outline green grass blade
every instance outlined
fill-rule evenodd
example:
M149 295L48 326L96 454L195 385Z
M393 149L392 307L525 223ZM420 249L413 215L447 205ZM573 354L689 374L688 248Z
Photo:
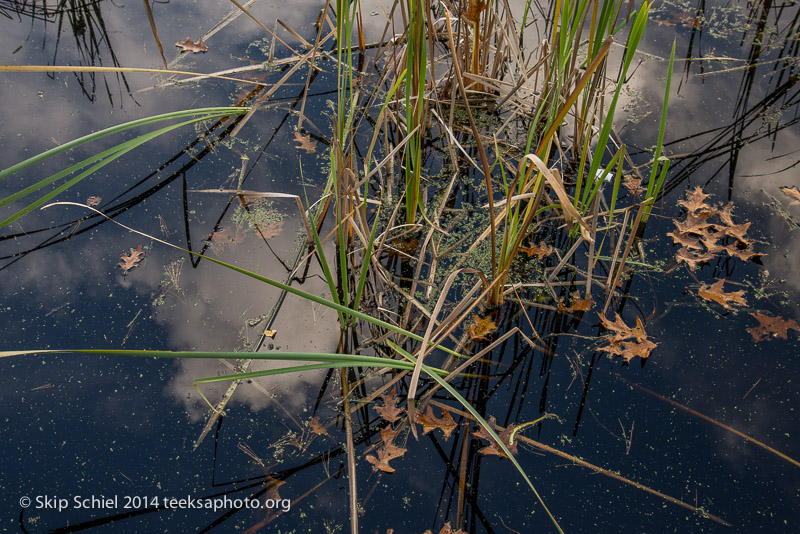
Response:
M428 366L423 364L420 368L430 376L454 397L475 419L490 435L496 443L508 457L531 489L553 523L557 529L559 533L563 534L563 531L555 518L549 510L540 495L523 469L501 438L495 432L488 423L467 400L456 391L450 384L440 377ZM416 364L416 359L409 353L391 341L387 340L387 343L396 351L404 357Z

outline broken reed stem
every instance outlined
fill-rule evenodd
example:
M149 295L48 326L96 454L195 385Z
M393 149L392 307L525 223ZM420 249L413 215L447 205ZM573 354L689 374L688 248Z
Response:
M348 368L341 368L340 372L343 396L343 405L345 421L346 446L347 450L348 479L349 491L350 516L351 534L358 534L358 505L357 488L353 433L350 402L349 397Z
M621 380L630 385L693 415L703 420L711 423L744 439L768 451L800 468L800 462L753 438L729 426L719 422L709 417L673 400L659 394L645 387L618 376Z
M517 433L513 438L544 451L556 455L573 463L582 466L651 494L669 502L682 507L725 526L734 526L721 518L708 512L701 508L696 507L637 482L631 480L611 471L585 461L579 458ZM432 399L430 403L440 408L445 409L452 414L457 414L469 420L474 420L473 415ZM496 424L492 428L499 433L505 432L506 428Z

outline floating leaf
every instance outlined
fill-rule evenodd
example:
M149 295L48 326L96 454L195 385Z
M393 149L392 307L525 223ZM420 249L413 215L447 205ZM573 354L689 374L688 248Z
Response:
M486 455L497 455L505 458L509 457L482 425L479 430L473 433L474 436L490 442L490 445L479 450L478 453ZM510 439L513 433L515 425L512 423L505 428L498 436L502 442L506 445L510 452L515 455L517 454L517 446L516 442L510 444ZM493 428L496 427L496 418L492 415L488 421L489 426Z
M780 189L784 195L794 200L789 204L790 207L796 204L800 204L800 191L797 186L793 186L790 188L785 186L781 186Z
M144 253L142 244L139 244L136 249L131 248L128 256L124 252L120 254L121 261L119 264L125 274L132 269L138 266L139 262L143 259Z
M554 253L555 249L549 246L543 241L538 245L533 245L530 247L520 247L520 251L524 253L529 257L535 255L540 259L541 259Z
M622 184L632 195L637 195L646 192L646 188L641 185L642 178L635 178L631 175L625 175L623 179Z
M388 473L396 472L394 468L390 466L388 462L396 458L403 456L407 450L393 444L393 441L399 431L392 430L391 427L381 429L382 445L377 452L377 456L371 455L366 456L367 461L373 465L373 470L379 470Z
M584 312L589 310L593 306L594 302L591 298L580 298L580 293L577 291L575 291L572 296L572 304L568 307L563 307L559 301L559 308L565 311L573 311Z
M476 314L474 317L474 324L471 325L468 330L468 334L472 340L483 340L492 332L497 329L496 324L488 318L482 318Z
M711 206L705 203L705 199L710 195L703 192L701 187L698 186L692 191L687 192L687 200L679 200L677 203L687 208L691 214L700 211L711 211Z
M101 202L102 198L97 196L89 196L86 200L86 202L85 202L87 206L97 206Z
M439 532L438 534L468 534L467 532L460 529L458 530L453 530L449 522L447 522L444 526ZM427 530L422 534L433 534L431 530ZM391 533L386 533L389 534Z
M208 49L204 42L202 36L197 44L191 40L188 35L185 41L179 41L174 44L181 48L181 52L189 51L195 53L203 52L207 52Z
M398 400L397 398L395 389L393 388L390 393L382 395L381 398L384 404L383 406L375 406L375 410L379 413L380 417L389 422L392 423L398 420L404 411L403 409L396 406Z
M272 339L274 339L277 333L277 331L275 330L266 329L265 331L264 329L263 335Z
M615 334L610 340L609 345L596 349L598 350L621 356L622 356L626 364L634 358L637 357L644 359L648 358L656 344L648 340L643 323L639 317L636 318L636 327L631 327L627 326L619 315L615 313L615 319L612 323L602 315L598 315L604 328L611 331Z
M746 302L744 298L744 291L738 291L726 293L722 290L725 279L718 279L713 285L709 286L702 285L698 291L700 297L708 301L713 301L718 303L728 310L734 309L728 304L738 304L746 306Z
M445 441L448 441L454 429L458 426L448 411L442 408L442 418L437 418L434 414L432 407L428 405L425 415L417 412L417 421L422 425L424 435L434 429L441 429L444 433Z
M758 320L760 324L756 327L747 328L747 331L752 335L754 342L759 342L768 339L780 338L781 339L788 339L788 330L792 329L800 331L800 326L795 320L791 319L786 320L779 316L774 317L758 312L750 314Z
M303 135L297 130L294 135L294 142L300 143L294 147L296 148L305 150L307 154L310 154L316 152L317 141L311 141L310 134Z

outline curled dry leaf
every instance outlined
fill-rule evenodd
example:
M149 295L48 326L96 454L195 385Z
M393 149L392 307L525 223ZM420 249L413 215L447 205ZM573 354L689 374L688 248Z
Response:
M180 47L182 52L187 51L195 53L203 52L207 52L208 49L204 42L202 36L197 44L191 40L188 35L185 41L179 41L175 43L175 46Z
M780 189L784 195L794 200L789 204L790 207L794 205L800 205L800 191L797 186L792 186L791 188L786 186L781 186Z
M122 269L125 274L132 269L138 266L140 261L144 258L144 253L142 244L139 244L136 249L131 248L128 256L124 252L119 255L122 261L118 264Z
M722 290L725 279L720 279L710 286L702 285L698 291L699 296L705 300L709 301L713 301L718 303L728 310L732 310L731 304L738 304L746 306L746 302L744 298L744 291L738 291L726 293Z
M458 426L450 414L446 409L442 409L442 418L437 418L434 414L432 407L428 405L425 415L417 412L417 421L422 425L424 435L434 429L441 429L444 433L445 441L448 441L454 429Z
M788 339L788 330L792 329L800 332L800 326L795 320L791 319L786 320L779 316L774 317L758 312L750 314L758 320L760 324L756 327L747 328L747 331L752 335L754 342L759 342L768 339L773 339L777 338L784 339Z
M474 317L474 323L468 328L468 334L472 340L485 340L489 334L497 329L496 324L488 318L482 318L476 314Z
M89 206L97 206L101 202L102 198L97 196L89 196L86 200L86 205Z

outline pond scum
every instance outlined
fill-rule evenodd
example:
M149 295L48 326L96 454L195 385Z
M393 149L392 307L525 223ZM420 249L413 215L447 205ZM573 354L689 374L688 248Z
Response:
M186 76L232 80L244 87L235 106L181 111L123 124L68 143L2 171L0 180L68 149L141 126L153 129L86 159L1 201L1 208L70 178L1 222L4 227L130 151L183 125L202 124L196 146L213 146L235 136L288 79L309 81L318 62L335 65L337 92L329 136L304 130L304 94L294 137L298 152L327 151L329 170L324 195L312 202L289 195L233 189L221 191L239 205L239 217L267 241L286 223L267 211L265 198L289 196L299 205L305 225L305 244L294 265L297 273L309 262L318 261L331 295L325 298L205 255L238 244L241 229L218 228L200 252L181 250L336 311L340 331L335 353L260 352L273 318L253 353L205 352L74 350L84 354L238 360L236 374L195 380L195 386L212 410L200 443L244 380L312 369L329 370L320 392L337 398L340 414L328 422L314 416L279 444L308 454L314 441L327 441L346 458L351 533L357 533L364 488L356 475L359 463L369 463L375 472L393 473L409 439L433 432L454 440L452 462L456 501L440 533L464 533L476 482L475 455L494 455L513 464L555 532L562 528L520 463L521 445L590 469L723 525L729 524L696 504L687 503L523 435L525 431L559 419L547 412L534 421L501 425L487 410L490 384L498 378L518 380L519 358L510 365L495 360L511 345L526 359L540 352L547 370L561 332L585 318L601 325L604 334L590 340L590 348L626 363L645 360L659 350L642 316L627 322L618 314L636 271L698 267L721 253L746 263L759 255L746 235L749 223L734 221L731 205L715 207L698 187L682 204L688 212L669 235L681 248L671 265L650 265L641 242L671 164L662 154L675 49L670 55L657 141L650 162L636 166L612 128L619 98L650 14L651 3L616 0L554 1L547 38L531 50L522 46L529 5L521 23L514 20L508 0L430 3L414 0L393 3L381 41L365 43L358 2L336 0L319 13L315 42L306 42L305 51L278 63L271 58L258 68L284 68L280 81L270 85L242 78L237 70L201 75L166 69L107 68L126 76L142 70L169 76L162 86ZM726 309L746 303L742 291L726 292L721 280L699 288L697 297ZM785 337L798 323L758 313L753 338ZM159 302L169 291L183 295L179 280L182 262L165 271ZM244 450L264 468L266 496L275 500L285 477L276 479L254 451ZM2 67L5 71L103 71L98 67ZM267 371L248 371L251 361L270 359L297 364ZM207 43L187 40L177 44L190 53L203 53ZM206 387L223 382L228 390L218 398L208 398ZM608 56L614 42L625 44L617 64ZM798 462L734 430L724 427L794 463ZM148 13L156 42L165 57L152 13ZM3 356L64 351L6 351ZM342 431L344 444L330 437L334 427ZM86 206L96 216L108 217L100 207ZM260 527L283 513L274 509ZM175 246L149 235L160 246Z

